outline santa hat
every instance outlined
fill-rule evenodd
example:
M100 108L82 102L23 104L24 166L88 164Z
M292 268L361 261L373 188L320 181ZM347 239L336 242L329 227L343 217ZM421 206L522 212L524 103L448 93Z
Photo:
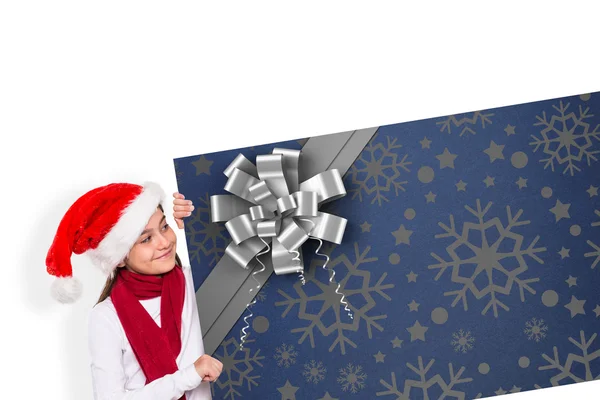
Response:
M127 183L114 183L94 189L80 197L68 210L60 222L56 235L46 257L47 272L57 278L51 285L52 297L63 303L72 303L80 297L82 290L81 282L72 275L71 255L85 253L89 255L94 263L107 275L111 274L117 266L127 255L147 225L148 221L165 198L164 191L157 183L147 182L143 186Z

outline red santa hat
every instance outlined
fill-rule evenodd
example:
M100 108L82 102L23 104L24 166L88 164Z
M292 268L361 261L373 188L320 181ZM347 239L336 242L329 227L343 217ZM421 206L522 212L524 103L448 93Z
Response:
M54 298L63 303L72 303L80 297L82 290L81 282L72 275L71 255L86 253L91 257L93 263L107 275L112 273L120 262L125 258L141 234L159 204L164 203L165 193L157 183L147 182L143 186L127 183L114 183L91 190L79 198L68 210L62 219L46 258L47 272L57 278L51 285L51 293Z

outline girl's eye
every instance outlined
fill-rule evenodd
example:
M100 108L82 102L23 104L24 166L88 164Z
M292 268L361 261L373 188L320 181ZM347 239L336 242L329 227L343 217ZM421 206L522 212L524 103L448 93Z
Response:
M167 229L169 225L167 224L166 223L163 227L163 230L166 230Z
M148 237L142 240L141 243L145 243L149 242L149 241L151 237L152 236L148 236Z

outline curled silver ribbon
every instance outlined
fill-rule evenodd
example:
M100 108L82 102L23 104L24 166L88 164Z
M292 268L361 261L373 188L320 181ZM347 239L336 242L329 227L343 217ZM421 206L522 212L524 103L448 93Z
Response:
M341 243L347 222L344 218L318 211L319 205L341 198L347 194L340 174L337 169L327 170L299 183L300 150L274 148L271 154L257 155L255 165L240 153L223 172L228 178L224 188L230 195L211 195L211 222L226 222L225 226L233 239L225 251L241 268L248 269L252 259L256 258L263 268L253 273L252 277L257 281L254 275L263 271L266 267L257 257L270 252L274 271L276 275L299 273L304 284L304 267L300 254L301 245L311 238L321 241L326 240L337 244ZM251 312L244 320L247 324L243 331L242 343L247 335L245 331L250 327L247 318L253 316ZM248 304L247 309L254 304L255 301ZM269 238L271 245L265 240ZM305 222L311 223L310 228Z
M256 279L255 275L264 271L266 267L262 261L260 261L259 256L265 254L269 251L269 246L267 242L263 240L264 244L267 246L267 250L260 252L256 255L256 260L261 264L262 268L259 270L252 273L252 277L258 285L254 288L250 288L249 293L251 293L254 289L259 290L261 286L259 281ZM256 303L256 297L251 302L246 305L246 308L251 314L243 318L246 325L242 330L242 335L240 341L240 350L243 350L243 345L248 334L247 335L246 331L249 327L248 317L250 319L253 315L249 308Z
M329 282L332 283L335 276L335 272L333 268L329 270L327 268L327 264L329 263L330 259L327 254L319 253L323 243L322 239L317 238L311 236L310 239L314 239L318 241L319 245L315 251L315 254L327 258L322 268L328 272L329 277ZM340 302L344 307L345 311L347 311L349 317L353 320L353 315L351 311L348 307L348 303L344 300L345 296L343 293L339 292L341 286L338 282L335 291L335 293L341 296ZM306 221L315 224L311 220L305 219L300 219ZM303 285L305 284L303 280Z

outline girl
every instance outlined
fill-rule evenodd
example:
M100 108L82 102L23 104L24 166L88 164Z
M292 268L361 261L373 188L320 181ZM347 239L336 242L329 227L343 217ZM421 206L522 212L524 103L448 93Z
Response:
M73 276L70 258L72 253L90 255L94 264L109 276L97 304L92 308L89 318L89 346L95 400L204 400L211 399L209 382L216 381L222 370L222 363L204 353L193 281L190 267L182 265L176 253L177 237L166 222L163 210L164 192L157 184L147 183L142 186L126 183L112 183L92 190L80 197L69 209L61 221L46 259L47 272L56 277L51 289L53 296L62 303L74 302L81 295L81 283ZM174 193L173 215L179 227L183 227L182 218L190 215L193 205L180 194Z

